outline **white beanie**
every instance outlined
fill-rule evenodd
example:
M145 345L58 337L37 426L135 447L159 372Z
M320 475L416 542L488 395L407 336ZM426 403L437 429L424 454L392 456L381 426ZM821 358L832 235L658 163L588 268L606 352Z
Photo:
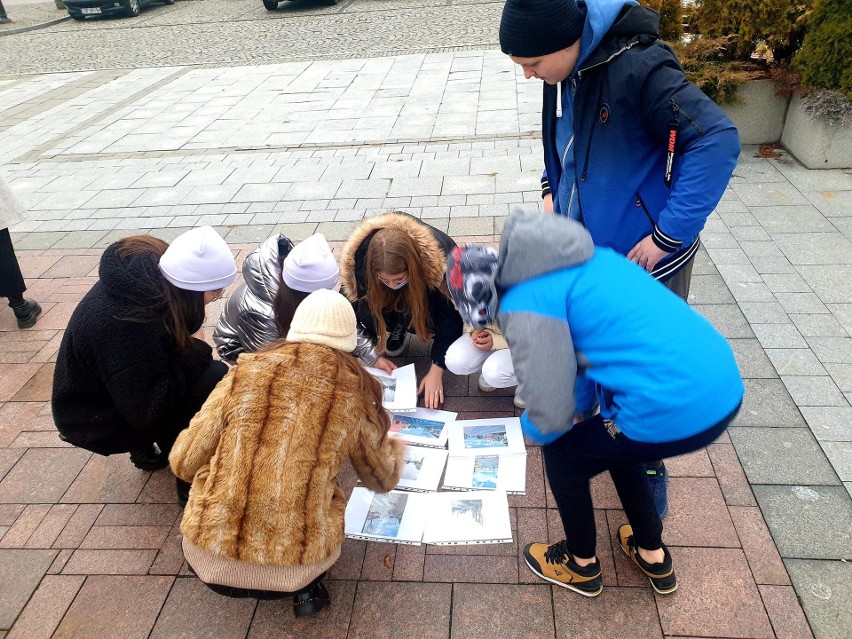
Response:
M323 234L316 233L294 247L284 259L282 270L282 278L289 288L303 292L311 292L321 289L334 289L339 279L339 268L328 244Z
M204 226L184 232L172 242L160 259L159 268L165 279L178 288L193 291L210 291L225 288L235 281L237 271L234 258L226 242L211 226Z
M356 317L351 304L341 293L327 289L320 289L308 295L296 308L287 336L286 341L319 344L350 353L356 348Z

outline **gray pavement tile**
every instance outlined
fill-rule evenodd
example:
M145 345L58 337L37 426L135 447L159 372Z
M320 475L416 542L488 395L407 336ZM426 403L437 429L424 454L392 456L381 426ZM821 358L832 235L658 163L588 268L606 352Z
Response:
M462 218L450 219L448 228L450 237L485 235L490 236L494 236L494 219L490 217L479 218L474 216L473 218Z
M831 218L838 217L847 217L852 216L852 190L822 190L818 191L802 191L806 198L822 213L827 217Z
M14 245L16 250L40 250L50 248L65 236L66 232L36 232L23 235L14 237Z
M799 164L788 159L770 160L774 165L794 187L801 191L820 191L843 190L852 190L852 176L842 169L810 170Z
M852 518L852 500L843 486L783 486L759 485L752 488L782 557L808 559L852 559L852 528L848 525Z
M852 303L838 303L836 304L829 304L828 306L833 315L849 334L852 335Z
M752 262L755 258L783 258L784 254L771 238L767 235L765 239L757 240L738 240L740 247ZM762 230L762 227L743 227L746 228L758 228Z
M768 159L756 158L750 158L743 156L738 163L734 171L731 179L731 183L760 183L783 182L787 181L783 174L776 168L772 165Z
M783 376L782 380L798 406L847 406L848 402L830 376Z
M239 189L233 197L233 202L277 202L281 200L290 188L291 184L286 182L278 182L276 183L252 183L241 185ZM231 184L227 181L226 184Z
M759 243L771 242L771 238L761 226L734 226L729 229L732 235L742 246L742 242Z
M443 183L442 195L494 194L495 190L495 178L492 176L484 176L480 175L474 176L455 175L445 176Z
M852 297L852 266L838 264L827 268L823 266L810 266L806 265L798 266L798 271L822 302L826 304L848 304Z
M706 249L713 263L718 266L721 265L750 264L749 259L740 247L732 248L718 248L710 246Z
M302 222L300 223L279 223L275 230L282 233L295 242L304 240L317 232L317 224ZM344 237L343 240L348 239Z
M732 294L737 298L736 291L739 289L733 285L744 283L751 283L760 284L761 288L765 285L761 276L750 263L740 264L726 264L717 262L716 265L720 274L731 289ZM767 287L767 293L769 292Z
M409 197L440 196L442 189L443 177L439 176L430 176L428 177L394 177L387 195L390 197Z
M810 232L830 232L835 231L830 221L823 216L816 208L809 204L794 206L750 206L749 210L766 232L771 233L796 233L803 230Z
M787 313L828 313L828 310L816 294L811 292L798 293L786 292L779 292L774 294L776 299L782 306Z
M821 445L829 461L839 477L841 481L848 482L852 481L852 442L822 442Z
M737 227L759 227L759 222L748 210L744 211L737 210L733 211L722 209L716 211L722 222L730 229Z
M273 233L275 226L271 224L266 225L245 225L237 226L231 229L223 238L229 243L258 243L270 237Z
M727 286L721 276L715 275L693 275L690 286L689 301L690 305L701 304L732 304L734 300Z
M745 393L741 409L732 426L781 427L796 427L807 426L798 408L780 379L744 379Z
M844 486L847 490L850 496L851 499L852 497L852 482L844 482Z
M809 348L773 348L765 351L776 370L780 376L789 376L826 375L826 371L817 357Z
M762 274L763 280L769 288L774 294L783 293L811 293L812 291L810 287L798 273L789 273L785 274Z
M797 233L786 233L772 234L773 239L788 259L795 265L829 265L840 264L847 265L852 264L852 242L840 233L811 233L799 232Z
M847 364L825 363L824 366L834 382L842 392L848 396L852 391L852 368Z
M739 305L743 313L750 324L787 324L791 323L790 318L778 302L741 302Z
M848 639L849 631L852 626L852 564L840 562L793 559L787 559L785 563L795 589L815 636L821 639Z
M832 221L833 226L848 239L852 240L852 218L833 218Z
M776 302L775 297L766 284L761 281L732 281L730 284L730 291L735 300L740 304L747 303L765 303Z
M739 248L739 243L730 232L725 231L726 228L723 223L719 222L719 228L712 228L713 220L709 220L705 228L708 231L702 239L703 245L707 248L708 252L712 249L734 249Z
M807 341L809 345L821 362L825 363L840 364L852 364L852 338L848 337L809 337Z
M765 183L758 183L751 182L745 183L731 184L731 188L745 205L750 206L783 206L803 204L807 204L806 198L793 186L787 182Z
M807 423L817 440L824 442L836 441L845 442L852 442L852 407L846 406L838 406L836 407L803 407L801 411Z
M100 240L106 235L106 231L101 230L99 231L71 231L51 247L54 249L66 249L89 248L97 246Z
M52 563L58 551L50 550L0 549L0 581L3 585L3 595L0 599L0 628L6 629L11 628L16 619Z
M753 338L755 335L741 311L736 304L703 304L699 305L693 305L693 308L709 320L719 332L727 338Z
M731 346L738 363L741 373L744 378L776 378L778 375L757 339L740 338L728 340Z
M749 327L752 330L764 349L806 349L809 346L795 326L788 324L754 324ZM771 354L767 350L767 354L772 358Z
M839 483L837 475L819 445L808 428L732 428L729 433L750 484L836 485Z

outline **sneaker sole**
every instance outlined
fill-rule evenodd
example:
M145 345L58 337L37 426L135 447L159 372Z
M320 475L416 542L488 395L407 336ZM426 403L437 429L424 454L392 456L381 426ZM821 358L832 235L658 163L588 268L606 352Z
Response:
M563 582L549 578L537 571L529 562L525 556L524 560L529 569L540 578L553 584L567 589L589 598L594 598L598 596L602 593L603 587L598 590L593 592L585 591L571 584L567 584Z
M676 591L678 587L678 582L675 583L674 587L667 589L662 589L658 588L653 579L647 576L643 570L634 562L632 558L622 545L619 542L619 546L632 565L636 566L649 580L649 582L656 593L663 595L670 594Z

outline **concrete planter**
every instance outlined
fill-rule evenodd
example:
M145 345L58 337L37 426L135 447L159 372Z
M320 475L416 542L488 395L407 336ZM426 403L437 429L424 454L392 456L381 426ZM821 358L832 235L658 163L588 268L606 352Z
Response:
M739 132L741 145L753 145L778 142L781 138L788 106L789 99L778 97L774 83L770 79L748 81L737 90L738 103L722 107L736 125Z
M781 141L782 145L800 162L809 169L841 169L852 168L852 126L833 125L818 117L813 117L800 107L800 96L794 96L789 107Z

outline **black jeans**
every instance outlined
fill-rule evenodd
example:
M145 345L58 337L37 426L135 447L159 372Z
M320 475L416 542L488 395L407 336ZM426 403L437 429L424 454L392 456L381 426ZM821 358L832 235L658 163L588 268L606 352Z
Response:
M4 297L8 298L21 296L26 290L26 286L16 257L8 228L0 229L0 297Z
M607 422L597 415L574 426L572 430L542 449L548 480L562 520L570 553L583 558L595 557L596 537L593 507L589 484L590 479L604 471L609 471L638 545L644 549L655 550L661 547L662 523L655 507L643 463L684 454L703 448L718 438L734 418L740 406L720 422L702 432L685 439L661 443L645 443L629 439L619 431L610 432Z

